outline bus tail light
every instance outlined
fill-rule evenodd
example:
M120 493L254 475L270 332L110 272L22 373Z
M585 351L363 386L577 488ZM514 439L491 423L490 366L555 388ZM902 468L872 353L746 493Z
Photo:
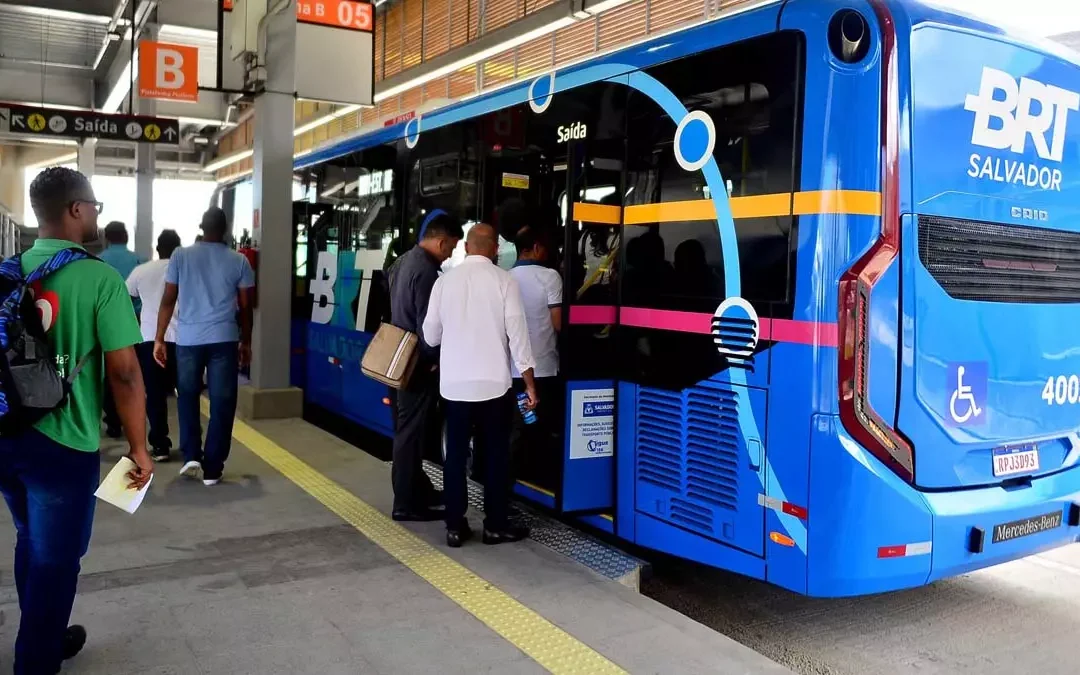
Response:
M896 31L892 15L882 0L871 0L881 28L882 66L882 207L880 235L870 248L841 278L839 286L839 323L840 339L839 370L839 399L841 420L846 430L864 447L909 483L914 480L914 459L912 445L873 409L868 398L869 356L869 312L873 286L898 258L900 243L899 185L899 103Z
M903 478L911 483L914 476L912 447L872 408L868 396L870 342L868 338L869 310L871 291L874 283L893 261L896 252L882 246L869 260L870 265L857 266L845 274L840 284L840 310L841 352L839 361L840 371L840 414L845 428L857 441Z

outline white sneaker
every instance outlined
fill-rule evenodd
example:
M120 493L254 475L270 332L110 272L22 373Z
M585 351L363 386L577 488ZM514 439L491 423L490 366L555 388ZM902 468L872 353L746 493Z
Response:
M195 477L202 469L200 461L189 461L182 466L179 472L180 476L191 477Z
M203 482L204 486L210 487L219 484L221 479L205 479L201 482Z

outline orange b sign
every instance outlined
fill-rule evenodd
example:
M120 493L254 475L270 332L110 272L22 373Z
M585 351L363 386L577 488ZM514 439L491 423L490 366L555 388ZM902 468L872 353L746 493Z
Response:
M368 2L353 0L297 0L297 20L301 22L367 32L373 31L374 25L374 15L373 6Z
M158 99L193 102L198 101L198 48L190 46L162 43L144 40L139 43L139 97Z

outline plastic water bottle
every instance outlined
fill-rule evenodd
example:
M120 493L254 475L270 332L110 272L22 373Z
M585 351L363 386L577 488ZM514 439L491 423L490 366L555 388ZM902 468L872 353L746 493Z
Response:
M517 402L519 410L526 425L530 425L535 423L537 419L535 411L526 409L526 405L528 401L528 397L525 392L517 393Z

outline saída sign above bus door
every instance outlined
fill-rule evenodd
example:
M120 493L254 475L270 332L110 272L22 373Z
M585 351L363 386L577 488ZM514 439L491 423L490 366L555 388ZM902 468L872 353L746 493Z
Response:
M913 196L916 211L998 222L1062 222L1080 217L1080 68L1057 57L983 36L932 27L917 29L912 36L912 128Z

